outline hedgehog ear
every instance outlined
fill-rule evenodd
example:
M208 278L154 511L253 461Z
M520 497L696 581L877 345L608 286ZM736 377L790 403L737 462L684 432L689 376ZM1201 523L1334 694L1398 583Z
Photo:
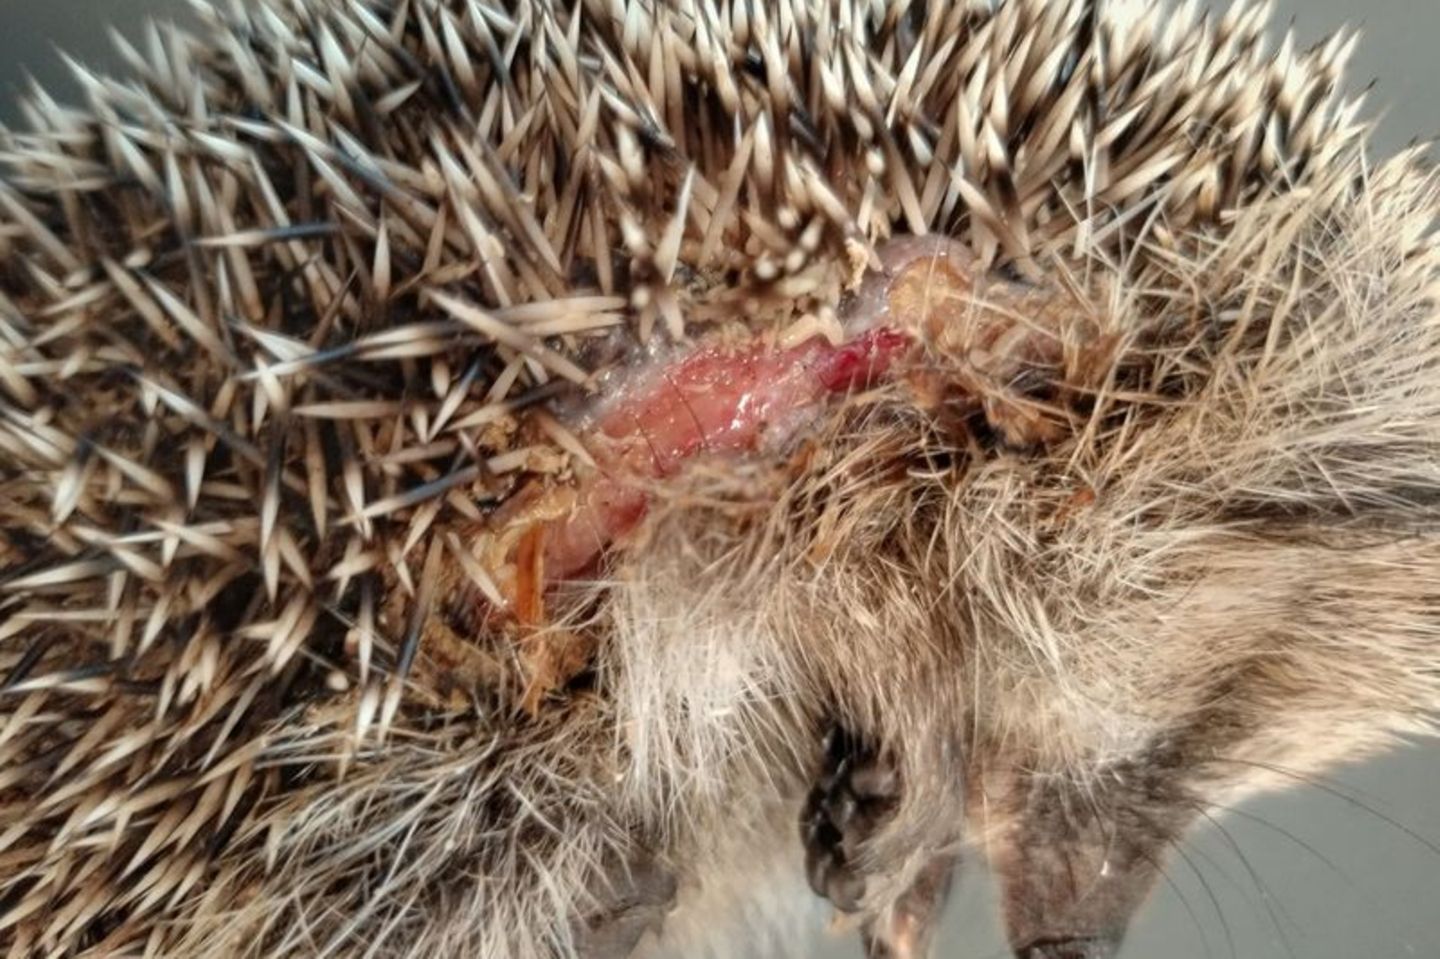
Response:
M1155 808L1152 794L1121 789L1122 795L1070 794L1058 787L1032 788L1024 813L1007 840L992 852L992 864L1000 878L1007 936L1018 959L1103 959L1116 955L1130 922L1160 875L1160 865L1170 844L1192 817L1188 804Z

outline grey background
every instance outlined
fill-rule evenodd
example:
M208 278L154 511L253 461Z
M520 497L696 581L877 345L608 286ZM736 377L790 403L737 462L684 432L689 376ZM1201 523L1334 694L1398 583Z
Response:
M1216 825L1207 826L1188 837L1156 894L1134 926L1123 959L1399 959L1440 957L1440 747L1425 744L1334 775L1286 795L1254 801ZM1274 24L1292 23L1302 44L1316 41L1343 23L1360 21L1364 31L1350 74L1352 88L1376 81L1370 104L1383 113L1375 145L1385 155L1413 140L1440 137L1440 0L1375 0L1363 6L1346 0L1279 0ZM29 72L68 98L74 90L55 50L58 45L93 66L114 64L104 29L111 22L134 38L147 13L173 14L184 9L180 0L0 0L0 121L14 122L13 102ZM939 955L961 959L1001 959L1005 954L997 924L994 894L987 876L972 868L958 886ZM855 944L818 938L811 952L822 959L853 959L860 954Z

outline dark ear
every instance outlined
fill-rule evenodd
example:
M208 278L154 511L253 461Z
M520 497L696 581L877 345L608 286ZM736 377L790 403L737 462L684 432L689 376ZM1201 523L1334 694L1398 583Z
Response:
M999 846L992 861L1001 879L1005 921L1010 942L1019 959L1102 959L1116 954L1130 921L1157 880L1167 847L1193 817L1192 804L1140 777L1117 775L1112 785L1088 784L1082 787L1057 781L1033 781L1010 835Z
M598 876L597 911L575 921L575 954L583 959L628 959L646 932L659 929L675 900L678 884L674 873L656 857L644 850L639 850L630 862L609 862L602 876Z

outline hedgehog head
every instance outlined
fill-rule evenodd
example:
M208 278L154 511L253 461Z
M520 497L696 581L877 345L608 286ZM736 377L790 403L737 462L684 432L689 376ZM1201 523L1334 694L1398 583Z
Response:
M626 2L622 0L235 0L196 32L154 29L121 82L77 68L85 102L68 109L37 93L28 132L0 136L0 806L0 943L15 954L472 954L533 959L574 952L573 917L598 908L607 865L649 852L679 870L704 871L725 828L775 847L731 810L782 805L790 839L819 729L836 718L892 756L904 788L854 855L885 880L863 898L871 914L890 909L931 859L969 843L1001 872L1014 945L1031 957L1095 955L1116 938L1174 838L1195 817L1421 726L1437 707L1440 445L1435 174L1413 152L1376 167L1365 156L1359 103L1336 94L1348 36L1302 51L1262 40L1263 8L1241 4L1221 19L1139 2Z

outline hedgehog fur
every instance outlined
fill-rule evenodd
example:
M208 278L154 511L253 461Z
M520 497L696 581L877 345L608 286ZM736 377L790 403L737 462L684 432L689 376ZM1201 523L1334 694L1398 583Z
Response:
M836 716L892 754L906 786L899 807L859 854L875 875L863 909L880 916L935 853L961 847L997 869L1017 950L1048 935L1058 870L1156 859L1195 816L1427 728L1440 702L1440 342L1437 179L1419 150L1373 165L1359 103L1338 93L1349 35L1305 51L1265 43L1266 8L1241 3L1222 17L1134 2L747 0L237 0L198 10L198 31L153 27L118 80L76 68L85 96L76 108L33 94L27 131L0 134L0 947L5 956L394 955L535 959L584 952L576 919L603 910L618 876L651 859L677 876L678 900L652 947L695 956L792 896L802 857L794 826L826 723ZM1051 291L1092 331L1021 380L965 380L979 414L891 382L836 403L799 451L692 470L596 576L556 588L543 629L518 639L473 610L497 589L473 546L521 489L563 487L585 469L585 436L565 410L592 400L626 346L829 328L892 235L952 237L1001 291ZM922 365L948 384L967 361L931 343ZM545 682L546 655L574 640L581 660Z

